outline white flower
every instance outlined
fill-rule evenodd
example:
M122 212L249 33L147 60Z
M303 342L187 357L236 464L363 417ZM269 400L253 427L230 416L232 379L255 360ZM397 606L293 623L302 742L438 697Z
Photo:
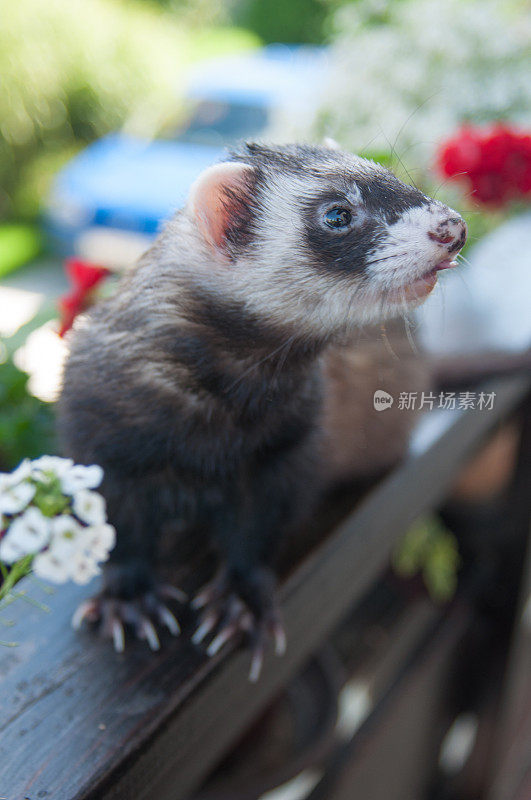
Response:
M100 569L94 559L82 552L76 553L69 566L69 571L71 579L78 584L87 584L92 578L100 573Z
M72 468L74 463L72 459L54 456L44 455L30 463L31 471L32 474L36 479L44 477L45 473L51 473L60 478L66 474Z
M82 489L75 494L73 500L73 511L80 520L90 525L99 525L105 523L106 519L105 506L105 500L99 493L86 489Z
M83 489L93 489L100 485L103 478L103 471L101 467L97 465L86 466L82 465L75 465L65 473L61 478L61 485L63 492L70 495L74 495L79 491Z
M42 514L40 510L34 507L30 507L20 516L14 519L9 528L5 538L9 538L14 545L19 548L23 555L36 553L43 549L48 544L50 536L50 521Z
M7 487L11 487L16 485L27 478L31 476L31 463L28 459L24 459L20 464L12 473L0 473L0 489Z
M84 529L73 517L67 514L63 514L56 517L51 520L51 528L50 551L55 557L62 560L71 558L79 550L81 542L81 535Z
M50 536L50 522L37 508L31 507L12 521L5 535L0 542L0 560L10 564L27 555L36 553L42 550L47 546Z
M50 550L43 553L38 554L33 561L32 565L33 571L38 577L58 584L65 583L70 577L68 562L58 557Z
M115 546L116 536L114 527L109 524L101 524L88 527L83 530L80 543L85 550L97 561L103 561L107 559L110 551Z
M531 107L531 83L527 76L531 17L518 14L517 6L509 0L470 0L465 4L460 0L359 0L355 3L342 4L335 16L335 41L330 52L330 72L323 91L317 86L316 103L321 104L312 121L299 116L297 107L285 109L276 124L283 127L283 137L307 137L309 124L315 137L332 136L343 146L361 154L399 153L400 159L425 169L431 163L437 143L466 120L479 124L505 118L526 125Z
M116 537L114 528L106 523L105 500L98 492L92 490L100 484L103 478L103 470L97 465L76 465L72 460L53 456L44 456L34 461L24 460L13 473L0 474L0 529L7 528L0 542L0 560L9 565L28 555L33 555L32 569L37 576L55 583L63 583L70 579L79 584L87 583L100 572L98 563L107 559ZM63 494L72 496L72 510L49 519L34 504L27 508L35 495L39 483L48 484L51 478L59 479Z
M0 560L6 564L11 564L22 558L25 554L16 541L7 533L0 541Z
M10 485L6 482L0 483L0 514L16 514L25 509L32 499L36 491L36 487L30 483L26 482L22 482L15 485Z

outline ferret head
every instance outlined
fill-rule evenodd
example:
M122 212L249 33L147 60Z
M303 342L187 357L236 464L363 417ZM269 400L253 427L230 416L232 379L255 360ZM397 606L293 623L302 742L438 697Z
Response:
M187 211L209 252L215 275L214 282L230 283L231 297L241 299L248 309L275 322L294 323L321 336L347 332L360 324L398 315L421 303L435 286L439 271L455 265L453 259L466 241L466 225L458 213L405 184L379 164L331 148L296 145L267 147L248 143L230 154L229 160L206 170L192 187Z

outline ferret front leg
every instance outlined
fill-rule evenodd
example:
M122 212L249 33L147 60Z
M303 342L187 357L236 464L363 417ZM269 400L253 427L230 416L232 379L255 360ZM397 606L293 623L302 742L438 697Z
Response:
M200 623L192 639L197 645L211 637L207 649L208 655L215 655L227 642L244 634L251 644L252 652L250 679L255 682L260 674L267 642L272 638L278 655L282 655L286 648L286 641L277 594L275 573L273 567L282 533L288 520L292 518L292 499L289 495L290 483L274 487L263 475L252 485L247 481L241 496L227 498L225 507L218 509L213 518L213 533L222 553L223 567L212 583L203 588L193 601L192 606L200 611Z
M117 651L122 652L125 647L125 628L132 630L137 637L146 641L152 650L158 650L160 646L156 626L162 623L174 636L180 633L179 622L166 604L171 601L186 602L186 595L178 589L157 580L155 566L155 555L158 530L163 520L163 505L159 499L165 487L157 487L156 483L145 480L130 481L116 477L108 472L101 490L106 499L109 520L116 528L117 540L108 563L104 565L102 587L99 593L79 606L72 619L73 628L79 628L84 621L98 624L101 635L112 640Z

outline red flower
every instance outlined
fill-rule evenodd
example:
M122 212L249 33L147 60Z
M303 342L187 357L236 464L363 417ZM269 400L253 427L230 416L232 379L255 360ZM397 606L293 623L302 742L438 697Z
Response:
M499 123L487 128L476 128L466 125L452 137L442 144L437 155L437 169L444 176L462 181L478 202L495 206L500 206L513 200L526 199L531 193L531 134L522 131L510 126Z
M106 269L83 261L77 258L70 258L65 261L65 271L73 286L72 290L61 297L58 302L60 313L60 327L59 334L62 338L72 326L77 315L89 307L96 286L103 281L110 272Z

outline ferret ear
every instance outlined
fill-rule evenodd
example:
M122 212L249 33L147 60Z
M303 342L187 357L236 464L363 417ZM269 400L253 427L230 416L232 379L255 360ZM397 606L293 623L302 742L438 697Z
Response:
M227 162L211 166L199 176L191 187L188 203L188 207L206 241L212 246L230 256L231 243L238 239L238 234L243 232L250 217L255 174L254 169L245 163L235 162Z

